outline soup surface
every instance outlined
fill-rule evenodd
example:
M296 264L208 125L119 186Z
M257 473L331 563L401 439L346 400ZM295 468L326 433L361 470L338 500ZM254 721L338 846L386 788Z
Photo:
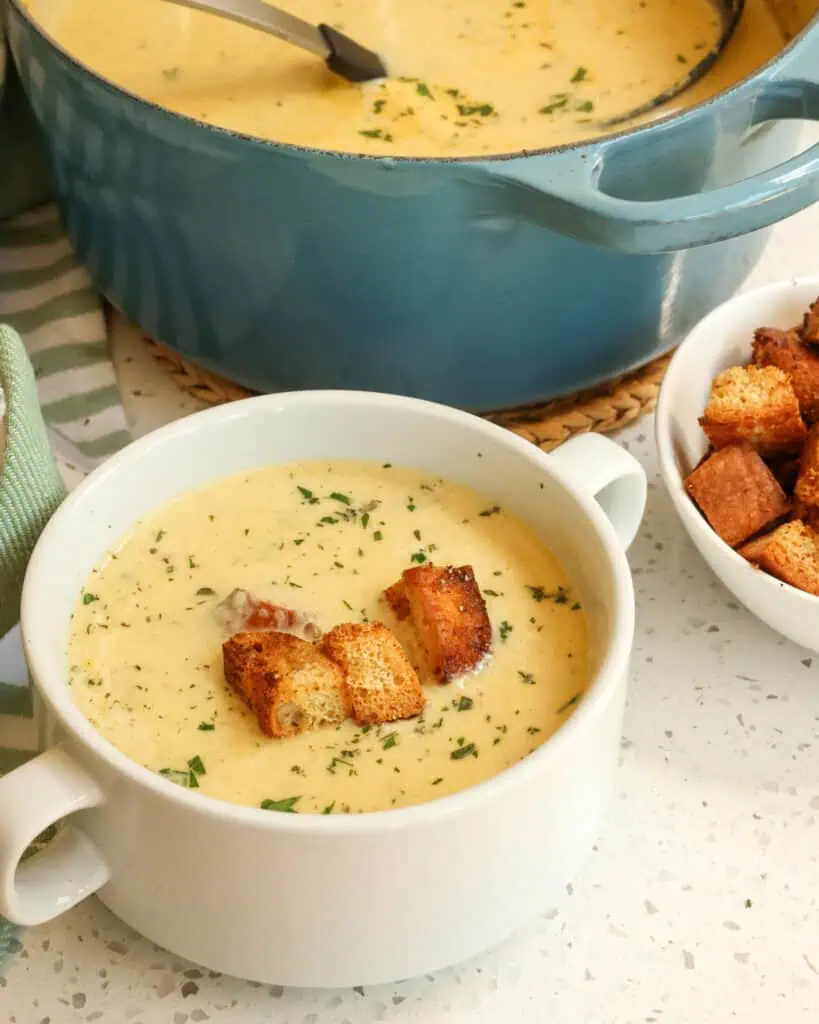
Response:
M208 795L248 806L274 800L277 807L303 812L339 813L377 810L431 800L493 776L532 752L567 719L587 684L590 670L585 616L559 563L527 526L470 489L403 468L335 460L273 467L226 479L181 497L137 525L94 571L73 616L68 653L70 682L76 703L94 725L120 751L150 769L185 771L189 761L200 758L199 788ZM269 739L224 681L216 604L236 586L315 617L324 631L341 622L379 620L396 627L380 594L409 566L426 562L472 566L485 596L494 634L493 658L479 674L445 685L425 685L426 707L421 717L367 729L350 721L286 739Z
M459 0L282 0L283 7L312 22L328 22L386 57L391 78L354 86L329 73L319 59L258 31L204 13L153 0L27 0L34 15L52 37L90 68L140 97L210 123L266 139L349 152L443 157L500 153L551 146L602 134L601 124L637 108L673 85L712 47L719 34L719 21L709 0ZM783 35L763 0L746 0L746 11L730 45L707 76L664 110L696 103L736 83L775 55L783 47Z

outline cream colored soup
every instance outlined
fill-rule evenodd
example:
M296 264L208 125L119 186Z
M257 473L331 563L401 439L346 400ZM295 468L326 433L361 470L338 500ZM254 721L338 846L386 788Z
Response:
M115 547L91 576L73 616L68 657L73 698L103 736L126 755L153 770L181 770L198 756L206 771L198 776L201 793L256 807L266 800L283 801L299 812L358 812L415 804L451 793L498 774L537 748L570 715L589 679L589 663L585 616L559 563L527 526L467 488L400 468L334 460L268 468L187 494L142 522ZM478 675L449 685L426 685L426 709L421 718L365 729L350 721L285 740L266 739L254 718L224 684L216 603L235 587L315 616L323 630L342 622L380 619L394 625L380 594L409 566L426 560L442 564L471 564L486 599L495 634L493 659Z
M329 22L385 56L393 78L356 87L331 75L317 58L255 30L204 13L149 0L27 0L45 29L84 64L138 96L204 121L266 139L351 152L436 156L498 153L551 146L601 134L601 123L641 106L679 80L716 41L720 26L708 0L459 0L281 0L284 7L308 20ZM747 0L745 15L731 44L707 77L677 100L676 107L696 103L741 80L779 51L784 37L763 0Z

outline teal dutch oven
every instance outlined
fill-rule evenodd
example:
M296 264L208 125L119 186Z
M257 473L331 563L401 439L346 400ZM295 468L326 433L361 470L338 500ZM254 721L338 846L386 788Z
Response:
M593 385L671 348L694 322L738 287L760 254L769 225L819 199L819 146L798 154L799 119L819 120L819 24L816 0L779 0L792 37L778 57L735 87L683 113L589 143L481 160L431 160L358 156L263 142L169 113L112 85L76 62L36 26L19 0L9 0L7 31L20 77L49 149L59 199L70 238L103 294L152 335L208 368L258 390L350 387L419 396L480 411L534 402Z

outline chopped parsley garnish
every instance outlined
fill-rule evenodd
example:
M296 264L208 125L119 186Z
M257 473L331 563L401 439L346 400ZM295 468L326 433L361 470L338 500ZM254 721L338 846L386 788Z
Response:
M527 672L518 670L518 674L522 682L527 685L536 685L536 680L532 673Z
M260 808L264 810L273 811L296 813L295 808L295 804L301 799L300 795L277 800L271 799L265 799L260 804Z
M482 592L484 595L492 597L498 597L501 595L497 591L490 589L484 589Z
M398 740L398 734L395 732L390 732L384 739L382 745L382 749L387 750L391 748L397 744Z
M502 511L499 505L495 505L490 508L481 511L479 514L482 517L490 517L494 515L498 514Z
M199 723L198 729L201 731L213 731L215 728L215 723L203 721Z
M327 806L322 810L322 815L328 815L332 813L335 805L335 800Z
M376 541L380 541L383 539L383 535L381 531L380 530L376 530L373 535L373 539Z
M426 84L422 82L418 82L416 86L416 90L418 94L426 98L434 100L435 98L429 88Z
M509 634L513 631L513 626L508 621L504 620L500 623L499 630L499 635L502 642L505 642L508 638Z
M189 555L188 558L188 564L190 569L198 568L198 564L194 560L193 556Z
M477 749L475 743L467 743L461 745L450 754L450 758L454 760L459 760L471 755L477 757Z
M87 592L83 594L82 601L83 605L87 605L94 602L99 600L98 595L91 593Z
M369 523L370 519L370 515L368 512L364 512L361 517L361 523L362 527L366 529Z
M373 108L374 113L378 114L382 111L387 101L383 99L379 99L374 101Z
M216 592L213 588L209 587L201 587L196 590L196 596L214 596Z
M571 707L578 703L581 696L580 691L570 698L562 705L557 710L556 714L560 715Z
M577 105L576 110L579 112L590 112L594 109L594 105L591 100L587 100Z
M457 704L457 709L459 712L468 710L473 707L473 699L467 696L461 696Z
M338 492L332 492L329 496L330 498L343 504L349 506L351 503L351 499L346 495L342 493Z
M573 83L584 81L587 77L588 72L586 68L582 66L578 66L572 76L570 80Z
M427 562L427 557L425 553L421 551L419 551L412 554L411 561L420 564Z
M206 774L206 769L204 763L199 755L196 755L187 761L189 770L197 775Z
M165 535L165 530L161 529L155 534L155 543L159 543Z
M526 588L530 593L533 599L537 602L541 602L545 600L547 596L546 592L543 587L538 586L526 585Z
M297 488L301 494L305 502L309 504L314 504L318 503L320 499L315 496L311 490L299 485Z
M413 512L416 507L414 500L411 496L408 498L407 509L408 511Z
M381 129L370 129L368 130L360 130L359 134L366 137L380 139L387 142L393 142L393 137L390 133L386 133Z
M182 771L168 768L163 768L158 773L170 781L185 788L199 788L199 785L196 773L191 770Z
M432 781L432 785L434 786L439 784L443 781L443 777L438 777Z
M324 516L318 521L321 523L333 525L332 524L337 524L338 520L331 516Z
M540 108L540 113L546 115L552 114L557 110L567 107L568 99L565 95L554 100L550 103Z
M463 117L468 117L476 115L483 117L490 117L494 112L494 107L490 104L476 104L472 105L458 104L457 107L458 113Z

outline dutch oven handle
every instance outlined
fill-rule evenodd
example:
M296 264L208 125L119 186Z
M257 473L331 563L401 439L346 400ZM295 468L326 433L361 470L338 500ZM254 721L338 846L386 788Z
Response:
M483 182L502 187L507 199L499 203L523 217L580 240L627 252L648 254L680 250L719 241L771 225L819 200L819 143L784 162L735 183L669 199L641 201L606 194L599 186L601 172L621 148L639 146L638 156L651 160L652 142L670 142L686 121L720 117L707 107L700 112L649 127L639 134L603 143L591 157L581 148L551 154L544 160L533 157L480 164ZM749 127L762 122L784 119L819 119L819 42L812 31L789 50L769 79L753 94L742 88L720 103L739 103L749 108Z

